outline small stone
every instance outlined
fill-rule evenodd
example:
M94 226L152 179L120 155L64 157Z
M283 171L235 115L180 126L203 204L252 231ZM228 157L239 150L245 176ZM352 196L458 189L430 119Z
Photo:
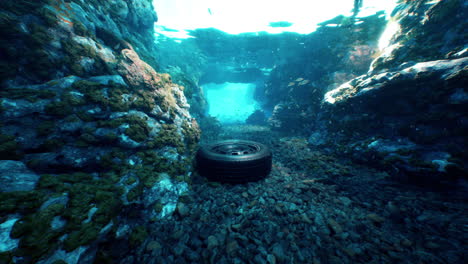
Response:
M181 228L180 230L176 230L172 235L172 238L176 240L179 240L184 234L184 232Z
M305 223L310 224L314 223L313 222L305 213L301 215L301 220Z
M344 231L343 230L341 226L333 219L328 219L328 225L331 229L333 231L337 234L339 234Z
M346 207L349 207L351 205L352 201L347 197L340 197L338 198L342 204Z
M151 243L150 241L146 247L146 250L149 251L153 251L161 249L162 247L160 243L156 241L151 241Z
M348 255L351 257L355 256L356 254L356 253L353 249L346 247L342 249L344 250L343 251Z
M275 207L275 211L278 212L276 213L282 215L284 212L282 208L280 207L282 206L276 205Z
M254 263L257 264L267 264L267 263L264 258L263 258L261 254L257 254L254 258Z
M207 242L207 246L209 250L210 250L218 246L219 244L219 243L216 237L212 235L208 237Z
M239 246L237 242L237 241L234 240L234 241L229 242L226 246L226 251L228 255L232 255L238 248Z
M273 246L272 253L276 258L277 259L281 262L283 262L285 258L285 252L281 244L277 243Z
M237 231L242 228L242 223L237 223L239 224L235 224L231 225L231 228L236 231Z
M274 255L268 254L267 257L267 262L270 264L276 264L276 257Z
M249 196L247 192L243 192L242 195L242 197L247 198L249 197L247 196Z
M183 245L179 244L177 246L173 248L173 251L176 256L181 256L183 253L185 249Z
M409 240L405 238L405 239L402 240L401 243L403 246L408 247L412 246L413 243Z
M184 217L189 215L190 211L188 207L183 203L178 203L177 207L177 211L180 216Z
M382 217L374 213L371 213L366 216L367 218L375 223L381 223L385 221L385 218Z
M436 249L440 248L440 245L434 242L430 241L429 241L425 243L424 246L429 249Z

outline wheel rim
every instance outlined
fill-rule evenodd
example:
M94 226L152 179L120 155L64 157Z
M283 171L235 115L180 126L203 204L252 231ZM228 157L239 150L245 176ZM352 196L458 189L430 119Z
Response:
M234 156L245 155L252 154L258 152L260 148L257 146L253 144L241 143L225 143L227 144L218 145L211 147L211 151L218 154Z

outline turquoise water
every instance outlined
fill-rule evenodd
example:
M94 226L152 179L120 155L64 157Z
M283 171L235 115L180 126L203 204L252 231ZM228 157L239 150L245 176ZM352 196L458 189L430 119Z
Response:
M206 84L202 86L205 97L208 103L208 115L215 117L222 123L233 123L244 122L255 110L259 109L259 103L253 98L256 86L251 83L228 83L217 84L213 83Z

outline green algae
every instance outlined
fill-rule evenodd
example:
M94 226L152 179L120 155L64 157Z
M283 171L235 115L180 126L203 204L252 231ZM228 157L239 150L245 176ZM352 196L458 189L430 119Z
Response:
M147 143L148 148L162 148L166 146L170 146L175 147L178 151L180 153L185 153L184 149L185 147L181 139L181 137L177 132L177 128L175 125L171 124L163 124L161 129L156 137Z
M132 176L130 176L125 182L125 184L130 185L134 184L137 180L136 177Z
M86 245L97 238L101 229L109 223L117 215L120 204L119 195L123 192L121 188L115 186L114 182L106 177L98 178L86 173L75 173L71 174L51 175L41 175L37 190L26 192L0 193L0 213L23 213L23 217L15 223L11 236L20 239L19 248L14 252L14 256L28 256L35 260L46 254L55 250L59 244L59 238L65 234L69 234L63 243L65 250L71 251L82 245ZM45 201L59 193L67 193L69 200L66 205L58 204L53 204L42 210L38 209ZM50 225L52 218L59 216L66 220L66 225L60 229L51 230ZM88 212L94 206L98 209L93 216L91 221L84 223L88 217Z
M127 194L127 199L129 202L136 201L138 197L140 197L142 195L143 191L143 189L141 185L138 185L130 190Z
M141 142L145 141L148 137L151 130L151 129L148 125L146 119L140 117L134 116L127 116L125 122L129 124L129 128L125 129L125 134L131 138L133 140L137 142Z
M22 154L19 147L15 137L10 135L0 134L0 159L17 160L21 158Z
M0 97L3 97L16 100L23 99L33 103L39 101L37 100L54 98L56 96L55 92L48 90L40 90L24 88L20 89L7 89L9 88L0 90Z
M162 212L163 208L163 206L160 202L156 202L155 204L154 202L153 209L154 211L158 213Z
M46 136L51 134L55 131L56 125L55 121L44 121L38 125L36 131L38 136Z
M87 36L89 35L89 31L87 29L81 22L77 21L73 21L73 29L75 33L76 34L80 36Z
M187 145L187 148L189 152L193 153L196 149L198 147L198 143L200 139L201 133L199 129L193 125L188 125L190 124L186 121L185 120L182 124L182 133L184 136L184 140Z
M139 225L134 228L131 233L129 239L130 246L134 248L140 245L145 241L148 236L148 232L145 226Z

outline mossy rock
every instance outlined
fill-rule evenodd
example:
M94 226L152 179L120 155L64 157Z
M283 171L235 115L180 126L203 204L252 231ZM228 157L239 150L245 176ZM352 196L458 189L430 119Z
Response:
M53 91L47 90L41 90L29 89L26 88L22 89L4 89L0 90L0 97L3 97L16 100L22 99L33 103L39 101L37 100L54 98L56 95Z
M148 236L148 232L146 228L146 227L139 225L134 228L131 233L129 239L130 246L134 248L140 245L145 241Z
M17 142L16 143L16 138L13 136L8 135L0 134L0 159L17 160L22 158L22 153Z
M79 35L80 36L87 36L89 35L89 31L87 29L82 23L78 21L74 21L73 23L73 27L75 34Z
M36 202L32 204L26 203L32 198L24 199L24 193L15 194L16 199L4 199L9 202L1 209L7 211L14 208L15 212L22 206L28 214L15 224L13 236L20 239L19 255L31 256L35 260L55 249L58 244L58 238L65 234L69 234L63 245L67 251L71 251L79 246L88 244L96 239L100 231L105 226L117 215L120 207L120 196L123 191L107 178L96 178L86 173L75 173L71 174L51 175L42 175L37 188L43 191L28 193ZM55 204L43 210L36 210L47 198L59 193L68 193L69 200L67 205ZM55 216L62 216L68 223L60 230L50 230L50 223ZM82 224L88 217L88 212L94 206L98 208L89 223ZM24 201L18 201L21 197Z
M50 115L60 117L64 117L73 114L74 110L73 107L66 102L57 100L50 103L45 107L45 112Z
M47 136L51 134L55 131L56 125L57 124L53 121L44 121L38 125L36 132L37 132L38 136Z

